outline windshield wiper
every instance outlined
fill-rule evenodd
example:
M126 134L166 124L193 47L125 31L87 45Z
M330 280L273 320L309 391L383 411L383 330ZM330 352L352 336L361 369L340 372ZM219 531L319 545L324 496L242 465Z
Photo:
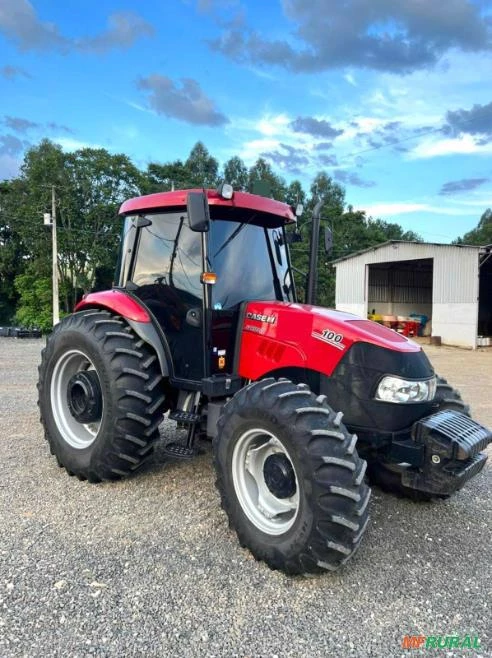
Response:
M257 216L254 213L247 222L241 223L219 248L212 258L214 258L222 251L224 250L226 246L232 242L245 226L249 225L253 219Z

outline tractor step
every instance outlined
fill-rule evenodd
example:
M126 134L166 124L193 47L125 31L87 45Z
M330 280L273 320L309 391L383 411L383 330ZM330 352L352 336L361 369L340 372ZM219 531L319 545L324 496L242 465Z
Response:
M169 417L170 420L174 420L180 423L187 424L193 424L198 423L201 419L201 415L191 412L184 411L184 410L177 409L170 412Z
M165 445L163 451L166 456L170 458L175 459L188 460L192 458L197 454L195 450L184 445L176 442L172 442Z

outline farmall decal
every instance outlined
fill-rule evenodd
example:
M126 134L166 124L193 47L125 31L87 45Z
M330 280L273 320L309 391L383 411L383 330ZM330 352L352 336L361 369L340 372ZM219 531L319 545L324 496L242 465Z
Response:
M262 335L265 333L265 329L262 327L248 324L244 324L244 331L248 331L254 333L256 333Z
M277 317L276 315L265 315L257 313L249 312L246 313L246 318L250 320L253 320L269 324L275 324Z
M312 337L327 343L336 348L343 351L346 347L343 342L344 335L337 333L330 329L325 329L320 332L312 331Z

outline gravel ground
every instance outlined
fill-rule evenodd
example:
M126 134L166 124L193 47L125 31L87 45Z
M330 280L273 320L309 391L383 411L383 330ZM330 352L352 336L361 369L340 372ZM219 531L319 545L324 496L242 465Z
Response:
M191 463L165 463L160 452L141 474L123 482L93 485L76 480L57 467L42 436L36 404L36 368L43 341L0 339L0 458L4 465L0 485L0 656L263 656L322 656L329 657L422 655L400 648L404 634L479 636L482 651L422 652L429 655L492 655L490 620L491 503L492 469L490 465L466 488L446 502L418 505L373 490L372 520L360 551L342 572L313 577L287 577L255 562L229 529L214 488L210 454L204 454ZM478 420L492 426L492 351L470 352L443 347L427 349L438 371L460 388Z

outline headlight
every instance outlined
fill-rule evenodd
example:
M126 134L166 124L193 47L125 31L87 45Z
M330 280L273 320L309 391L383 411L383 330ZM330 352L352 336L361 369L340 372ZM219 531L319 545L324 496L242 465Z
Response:
M436 377L430 379L417 381L413 380L405 380L398 377L390 376L386 376L381 381L378 386L375 398L382 401L394 403L415 403L433 400L436 392Z

